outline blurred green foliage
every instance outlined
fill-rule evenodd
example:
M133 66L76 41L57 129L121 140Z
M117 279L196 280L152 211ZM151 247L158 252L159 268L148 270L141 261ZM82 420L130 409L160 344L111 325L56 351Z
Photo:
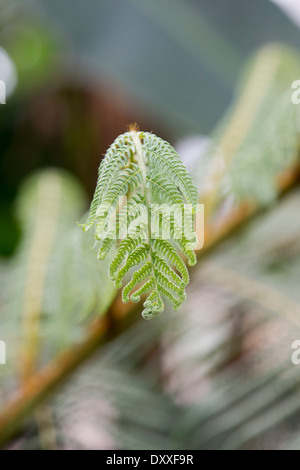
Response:
M20 383L26 357L22 355L37 328L38 347L34 355L34 366L41 367L68 346L76 345L93 319L105 314L117 292L107 277L107 264L99 263L92 248L93 241L75 224L84 212L94 188L99 161L107 146L133 121L171 141L189 134L210 132L236 92L236 101L212 134L212 147L207 155L196 159L193 175L199 174L206 183L212 175L206 169L214 170L215 148L226 141L230 148L221 173L217 217L222 221L241 199L249 198L261 206L274 205L273 213L262 215L232 240L221 245L193 275L188 294L189 301L179 313L169 312L155 322L137 323L101 350L94 363L88 363L51 403L54 411L53 425L61 448L115 447L120 448L299 448L299 373L290 361L291 343L299 334L299 255L298 190L276 207L277 188L273 176L298 162L299 108L288 105L291 80L299 78L299 56L284 46L272 46L277 67L269 69L269 58L261 52L260 61L271 72L256 82L251 72L257 58L251 61L236 91L236 78L246 57L265 42L282 42L299 47L299 31L272 2L229 0L88 0L81 2L54 0L27 1L0 0L0 43L15 65L19 84L0 111L0 271L1 338L7 339L8 365L0 369L0 400L3 408ZM9 445L18 448L40 448L39 428L26 422L26 430ZM244 101L244 84L264 91ZM228 128L237 121L239 134L228 133ZM235 113L243 100L242 113ZM37 301L38 315L32 307Z

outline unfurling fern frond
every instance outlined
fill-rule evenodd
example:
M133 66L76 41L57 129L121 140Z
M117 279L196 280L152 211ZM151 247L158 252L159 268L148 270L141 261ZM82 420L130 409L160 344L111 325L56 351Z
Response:
M119 242L118 250L109 267L109 275L117 287L121 287L123 279L132 271L131 278L122 289L122 302L138 302L143 294L148 294L142 314L145 319L150 319L164 310L163 297L170 301L174 310L179 309L186 297L185 288L189 282L189 275L185 264L178 251L182 252L186 257L190 266L196 263L196 257L193 249L197 242L194 224L198 195L197 190L174 148L169 144L153 134L133 129L117 138L108 150L100 166L97 184L88 219L83 228L88 231L95 224L95 239L100 242L98 258L103 260L115 242Z

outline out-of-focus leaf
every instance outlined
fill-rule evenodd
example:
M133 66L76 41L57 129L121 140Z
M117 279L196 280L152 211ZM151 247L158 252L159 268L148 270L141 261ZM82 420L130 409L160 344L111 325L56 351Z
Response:
M214 125L229 104L233 95L237 75L240 70L244 57L265 43L274 41L287 43L299 47L299 30L271 1L252 0L244 3L239 0L139 0L89 0L82 2L51 0L40 0L49 16L64 31L82 63L89 66L100 77L111 77L151 110L163 124L169 126L177 136L198 132L207 133Z
M76 179L64 171L51 169L39 172L25 181L20 191L16 207L17 214L22 228L22 236L16 255L7 267L4 294L4 309L1 314L1 338L7 342L8 367L1 368L0 372L22 371L25 353L30 356L32 349L37 348L38 354L34 361L39 365L61 349L81 338L87 315L104 313L115 294L115 290L107 275L107 264L98 262L92 248L92 240L82 236L82 231L76 224L86 203L85 196Z

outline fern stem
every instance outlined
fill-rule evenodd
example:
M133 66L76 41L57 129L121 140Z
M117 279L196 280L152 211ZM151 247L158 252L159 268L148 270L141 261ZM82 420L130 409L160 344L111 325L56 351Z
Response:
M149 192L147 185L147 174L146 165L144 157L143 152L141 141L138 133L136 130L132 130L134 131L131 131L131 136L136 149L136 155L139 167L141 172L143 193L146 199L147 206L150 207L150 203Z
M131 133L132 139L135 145L136 149L136 155L138 162L139 167L141 171L142 181L143 194L145 197L146 204L148 216L148 225L147 229L148 235L149 251L148 258L151 263L152 267L152 271L151 276L153 277L154 287L156 291L158 287L157 285L156 278L153 266L153 249L151 235L150 217L151 213L151 204L149 190L147 180L147 171L141 141L138 132L134 129Z

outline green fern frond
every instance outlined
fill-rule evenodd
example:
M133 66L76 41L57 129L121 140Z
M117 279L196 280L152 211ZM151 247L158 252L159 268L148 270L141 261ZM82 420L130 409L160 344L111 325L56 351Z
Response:
M134 238L128 237L125 239L120 243L118 252L110 264L109 269L109 274L112 280L116 279L115 278L115 274L121 264L129 253L136 249L136 247L143 243L143 237L140 237L142 236Z
M179 193L177 188L174 183L170 182L166 177L162 177L158 172L152 172L147 179L151 186L152 192L158 199L171 204L180 204L178 205L184 204L184 200L183 196Z
M97 184L88 219L83 226L85 231L95 225L95 239L100 242L98 258L104 259L116 242L119 242L118 250L109 267L109 275L117 287L121 287L123 279L132 270L131 278L123 288L122 299L125 303L129 301L138 302L142 295L149 293L142 314L145 319L150 319L164 310L163 297L170 302L174 310L180 308L186 297L185 288L190 281L187 269L175 246L186 256L190 265L196 264L196 257L193 248L197 240L194 225L194 217L198 196L198 192L178 155L172 146L151 133L133 130L118 137L108 150L100 166ZM121 196L127 200L124 205Z
M130 159L132 149L128 145L128 132L118 137L110 147L107 152L99 167L98 175L98 179L94 196L91 204L89 217L86 224L83 224L84 230L88 230L93 224L96 218L96 212L104 194L117 173L119 168L125 167L126 161Z
M170 260L170 261L175 267L180 274L185 285L187 286L189 283L189 276L188 271L185 264L176 251L174 247L171 243L166 240L156 239L153 243L153 247L164 256Z
M191 178L181 160L179 156L171 145L165 141L150 133L142 133L143 135L144 144L147 162L150 168L158 169L178 187L188 203L196 205L198 200L198 193L197 189L194 185Z
M125 303L129 301L129 293L133 290L136 285L144 280L149 276L151 275L153 268L152 264L149 260L148 262L141 267L141 268L134 272L134 273L131 280L127 283L123 289L122 294L122 298Z
M136 266L146 259L148 257L150 248L146 243L143 243L143 244L133 251L128 257L125 264L122 267L118 272L116 276L115 283L116 287L121 287L122 285L122 280L125 275L132 267Z
M123 239L126 234L127 228L130 233L131 223L134 222L141 214L141 210L142 206L145 202L144 198L139 194L131 199L120 211L117 215L116 222L107 233L103 241L98 253L98 259L103 260L106 255L117 240L118 239Z

